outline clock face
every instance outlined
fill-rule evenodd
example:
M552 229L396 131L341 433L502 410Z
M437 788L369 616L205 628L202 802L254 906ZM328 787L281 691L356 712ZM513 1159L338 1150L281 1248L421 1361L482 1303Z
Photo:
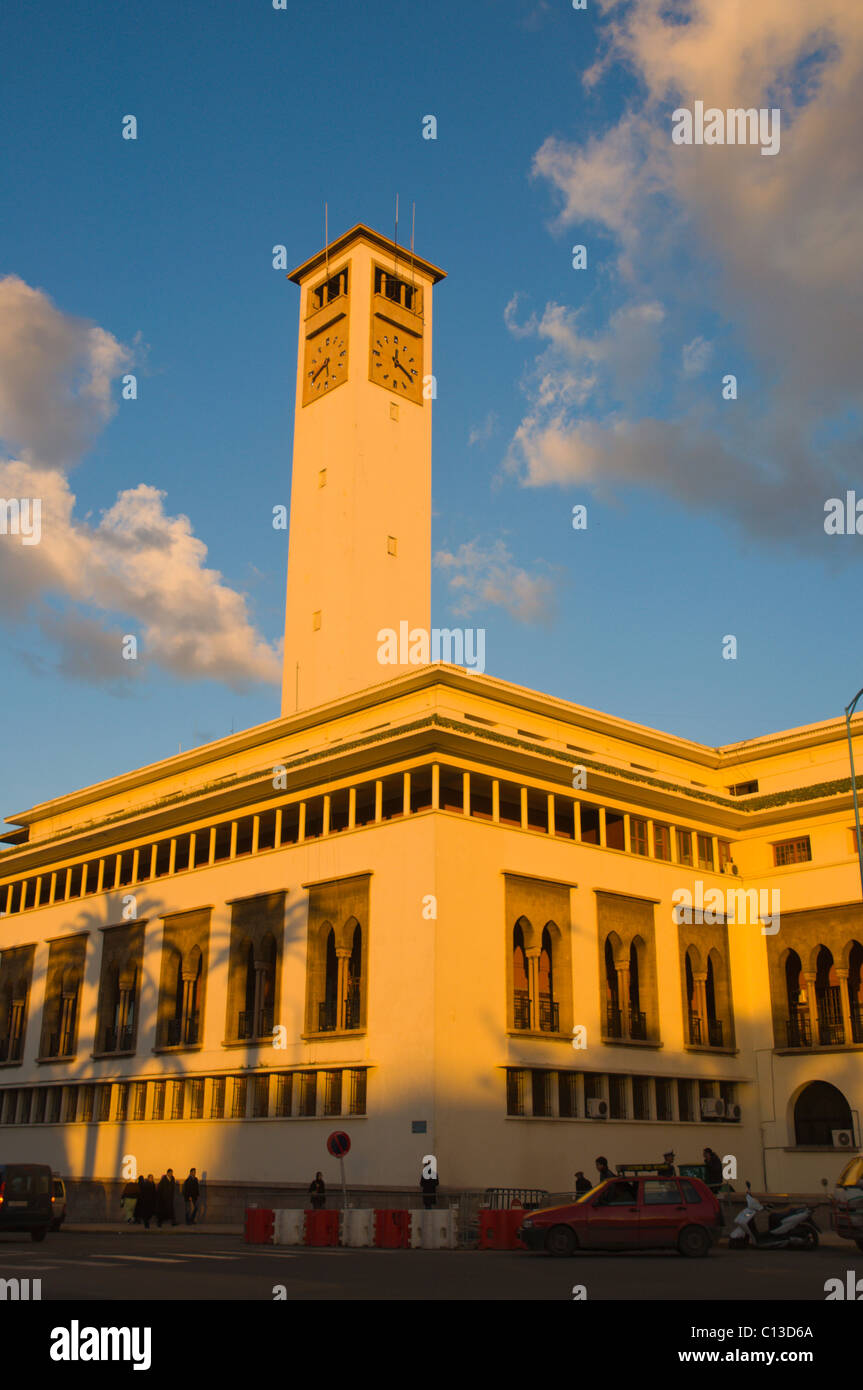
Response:
M336 324L318 334L307 343L306 352L304 386L304 398L306 402L322 397L347 378L347 331L342 325Z
M396 393L418 401L421 399L421 339L394 324L381 320L374 320L371 347L371 375L373 380Z

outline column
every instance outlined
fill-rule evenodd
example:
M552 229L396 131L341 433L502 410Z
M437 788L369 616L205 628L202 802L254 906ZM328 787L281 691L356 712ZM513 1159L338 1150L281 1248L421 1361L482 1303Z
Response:
M538 977L539 957L541 953L541 947L532 947L524 949L527 962L527 967L529 998L529 1026L532 1031L539 1031L539 996Z
M347 1026L346 1012L347 1008L348 978L348 965L351 954L351 948L336 946L337 964L337 1007L336 1030L344 1030Z
M618 1001L621 1018L621 1037L629 1040L631 1031L630 1008L630 972L628 962L622 963L615 962L615 969L617 977L617 987Z
M840 999L844 1034L844 1044L848 1045L853 1042L853 1035L848 985L849 973L847 969L836 968L835 971L839 984Z

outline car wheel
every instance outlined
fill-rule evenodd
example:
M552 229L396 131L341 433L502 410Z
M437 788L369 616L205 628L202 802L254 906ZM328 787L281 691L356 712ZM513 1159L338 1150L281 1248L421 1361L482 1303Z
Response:
M708 1254L711 1244L710 1234L703 1227L691 1225L686 1227L680 1232L677 1242L677 1248L680 1254L692 1258L704 1257Z
M576 1237L569 1227L562 1225L553 1226L546 1238L545 1248L549 1254L558 1257L572 1256L577 1245Z
M806 1223L799 1228L799 1235L803 1240L802 1249L810 1251L817 1249L819 1245L819 1234L816 1228L811 1223Z
M34 1242L42 1242L46 1237L48 1227L43 1227L41 1228L31 1230L31 1240Z

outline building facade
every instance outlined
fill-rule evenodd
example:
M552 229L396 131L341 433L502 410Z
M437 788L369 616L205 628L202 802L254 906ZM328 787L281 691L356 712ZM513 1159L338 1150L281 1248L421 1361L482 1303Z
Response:
M360 227L294 272L302 291L283 715L279 719L11 816L0 861L0 1148L4 1158L42 1160L75 1181L117 1182L129 1172L196 1169L231 1189L307 1183L318 1168L336 1178L324 1139L336 1127L350 1132L349 1182L355 1191L415 1189L424 1156L434 1153L444 1188L469 1191L495 1185L564 1189L602 1153L612 1164L654 1161L672 1147L681 1163L698 1163L705 1144L735 1164L738 1178L777 1190L816 1191L859 1146L863 1082L863 922L844 722L835 720L715 749L447 664L382 668L375 660L377 629L428 620L430 400L415 383L429 374L431 291L443 273ZM369 485L377 502L352 540L343 601L331 578L338 547L315 557L314 530L347 534L378 450L386 476ZM387 369L407 368L396 390L375 353L394 327L413 336ZM415 458L418 471L388 512L383 499ZM355 416L362 463L351 453L349 416ZM315 513L327 488L334 516ZM369 581L362 594L349 582L363 570Z

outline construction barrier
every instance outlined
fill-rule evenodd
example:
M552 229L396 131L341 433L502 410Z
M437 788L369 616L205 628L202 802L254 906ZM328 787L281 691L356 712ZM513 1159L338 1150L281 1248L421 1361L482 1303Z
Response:
M273 1239L274 1213L271 1209L252 1207L245 1210L245 1221L244 1242L256 1244L271 1243Z
M512 1250L525 1248L521 1241L517 1239L517 1232L527 1214L524 1209L479 1209L479 1249Z
M437 1249L453 1249L457 1247L457 1211L447 1208L417 1209L410 1211L410 1244L412 1248Z
M356 1209L342 1209L341 1214L341 1245L349 1247L371 1247L375 1244L374 1218L375 1212L370 1208L360 1208Z
M274 1213L273 1243L277 1245L300 1245L304 1243L305 1212L301 1209L278 1209Z
M339 1214L338 1210L314 1209L305 1211L305 1244L312 1246L337 1246L339 1242Z
M379 1248L408 1248L410 1241L410 1212L403 1210L382 1209L374 1211L374 1244Z

